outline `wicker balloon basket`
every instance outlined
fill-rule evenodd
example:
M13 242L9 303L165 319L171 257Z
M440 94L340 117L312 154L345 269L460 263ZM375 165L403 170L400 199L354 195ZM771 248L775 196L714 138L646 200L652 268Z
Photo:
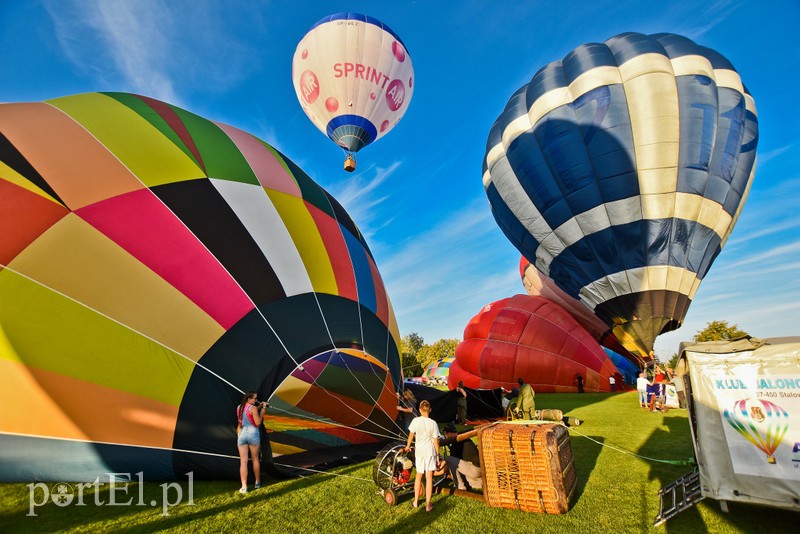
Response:
M565 426L546 422L520 421L487 426L479 431L480 457L483 474L483 488L485 501L489 506L518 509L524 511L557 514L567 513L576 485L576 479L569 433Z

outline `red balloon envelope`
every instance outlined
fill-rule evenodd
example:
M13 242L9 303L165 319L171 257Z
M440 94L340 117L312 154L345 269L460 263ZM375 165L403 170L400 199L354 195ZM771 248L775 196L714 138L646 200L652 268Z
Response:
M561 306L541 296L517 295L488 304L467 325L464 332L464 341L457 346L448 380L451 388L462 379L466 387L488 389L500 387L512 388L517 386L517 378L522 378L538 392L577 392L576 374L583 375L585 391L610 391L609 377L619 372L594 338Z
M611 329L605 323L578 300L570 296L558 287L555 282L543 274L522 255L520 261L520 273L524 287L529 295L536 296L542 296L564 308L584 328L602 345L621 355L636 365L641 366L639 358L627 350L618 340Z

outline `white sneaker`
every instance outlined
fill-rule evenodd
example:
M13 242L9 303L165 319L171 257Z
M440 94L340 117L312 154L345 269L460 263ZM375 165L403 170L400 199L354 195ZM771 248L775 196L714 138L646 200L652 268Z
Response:
M247 492L247 488L245 487L243 487L239 489L239 493L242 494L246 494Z

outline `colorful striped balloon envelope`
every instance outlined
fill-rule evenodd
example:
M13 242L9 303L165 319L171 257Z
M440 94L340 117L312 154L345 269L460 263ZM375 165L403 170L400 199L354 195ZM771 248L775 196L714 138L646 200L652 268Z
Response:
M274 456L381 440L393 433L396 404L394 392L401 379L396 321L381 276L362 234L340 204L284 155L251 134L147 97L121 93L91 93L40 102L0 104L0 424L0 480L93 480L107 472L144 473L145 478L182 478L191 470L199 477L237 477L236 408L244 391L253 390L272 403L267 423Z

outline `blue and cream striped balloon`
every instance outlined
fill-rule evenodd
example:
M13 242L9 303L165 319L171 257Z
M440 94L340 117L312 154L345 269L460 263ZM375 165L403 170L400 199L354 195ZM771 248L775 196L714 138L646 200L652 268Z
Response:
M603 320L628 349L647 359L657 335L679 327L703 277L724 245L736 221L752 182L758 137L755 103L731 63L718 53L677 35L624 33L604 42L579 46L560 61L547 64L513 95L489 132L482 179L497 223L520 252L563 290L579 300Z

